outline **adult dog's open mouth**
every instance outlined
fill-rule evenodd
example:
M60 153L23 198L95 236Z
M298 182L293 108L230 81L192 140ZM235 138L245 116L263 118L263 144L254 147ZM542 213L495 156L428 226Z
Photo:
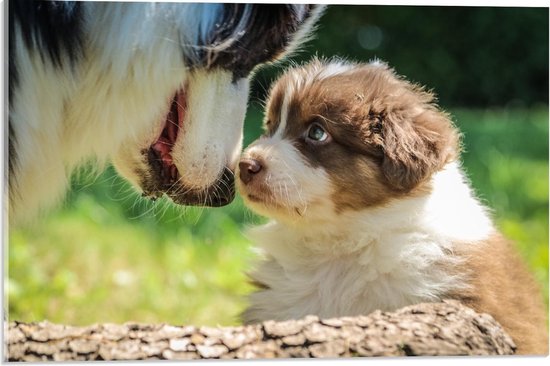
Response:
M186 205L220 207L229 204L233 199L235 194L234 183L234 173L229 169L225 167L220 176L211 186L200 189L187 188L182 184L180 179L181 175L172 158L172 151L181 130L184 125L187 112L187 91L185 87L175 93L165 118L164 126L161 133L157 139L148 149L144 150L150 170L149 178L142 182L143 196L153 199L158 198L165 194L178 204Z
M182 127L186 111L186 93L184 89L180 89L174 96L169 110L165 120L165 124L160 136L150 147L149 152L152 157L150 161L158 177L162 186L171 186L177 183L179 175L178 169L174 164L172 158L172 149L176 141L179 131Z

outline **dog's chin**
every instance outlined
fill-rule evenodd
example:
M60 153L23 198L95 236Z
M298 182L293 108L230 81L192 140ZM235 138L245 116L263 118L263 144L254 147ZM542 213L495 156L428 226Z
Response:
M144 174L144 179L140 182L140 187L143 192L143 196L154 200L164 195L168 197L175 203L181 205L213 207L219 207L224 206L232 202L235 196L234 179L234 173L226 167L219 178L212 184L204 188L190 188L183 185L179 182L179 172L174 180L167 181L162 177L162 173L157 169L155 173L155 168L151 165L152 169L150 174Z
M251 190L244 188L242 183L239 180L238 189L240 194L246 206L256 213L263 216L282 221L294 221L305 216L306 209L297 205L294 205L288 202L283 202L272 193L268 188L260 190Z

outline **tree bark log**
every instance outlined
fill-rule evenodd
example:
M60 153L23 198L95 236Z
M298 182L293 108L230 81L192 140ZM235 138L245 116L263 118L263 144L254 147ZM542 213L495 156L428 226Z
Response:
M10 322L7 333L7 361L115 360L188 359L252 359L303 357L399 356L456 355L507 355L515 353L515 346L512 340L490 315L477 313L455 301L445 301L441 303L426 303L406 307L394 312L375 312L367 316L320 319L313 315L303 319L280 322L268 321L255 325L235 327L206 327L127 323L122 325L100 324L84 327L77 327L53 324L48 322L32 323Z

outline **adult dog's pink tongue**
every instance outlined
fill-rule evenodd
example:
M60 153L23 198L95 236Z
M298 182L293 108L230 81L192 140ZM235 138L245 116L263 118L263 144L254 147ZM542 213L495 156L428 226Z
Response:
M152 146L152 147L158 154L164 166L170 169L171 176L177 176L177 168L173 164L171 153L173 147L176 141L179 129L182 126L184 118L186 106L186 96L184 91L180 89L173 98L168 114L167 114L164 128L159 138Z
M163 136L162 135L152 147L154 150L158 152L163 164L167 165L171 165L172 163L171 149L172 149L173 142L172 142Z

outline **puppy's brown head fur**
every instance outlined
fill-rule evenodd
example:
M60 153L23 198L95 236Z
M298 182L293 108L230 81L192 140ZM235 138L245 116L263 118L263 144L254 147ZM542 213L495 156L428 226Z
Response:
M433 94L401 78L385 65L380 63L356 64L339 61L323 61L316 59L304 66L292 69L283 75L272 87L267 106L265 119L266 135L245 152L245 157L260 159L265 166L264 176L277 174L267 161L276 149L272 147L267 151L261 151L261 146L278 140L289 142L297 152L307 169L320 170L328 177L331 192L323 192L331 198L337 211L345 209L359 209L383 203L390 199L429 189L427 182L432 174L457 158L459 151L459 134L446 114L437 108ZM254 189L248 184L240 184L246 200L247 190ZM327 137L320 141L314 140L325 132ZM264 184L263 189L269 190L269 184ZM257 184L263 180L255 177ZM287 176L293 172L286 171ZM306 186L313 184L305 182Z

